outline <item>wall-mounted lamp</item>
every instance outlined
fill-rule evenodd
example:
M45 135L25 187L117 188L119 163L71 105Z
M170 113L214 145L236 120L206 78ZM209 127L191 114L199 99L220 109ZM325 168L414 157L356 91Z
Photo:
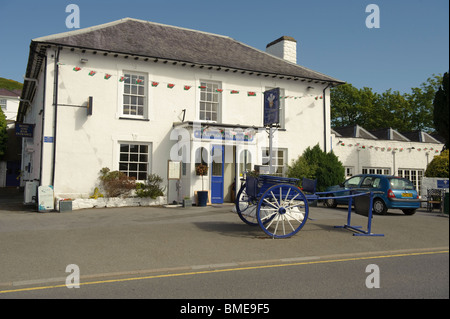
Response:
M86 58L81 58L80 61L82 63L87 63L88 61L88 59Z
M314 87L310 86L308 86L307 89L310 90L314 89Z

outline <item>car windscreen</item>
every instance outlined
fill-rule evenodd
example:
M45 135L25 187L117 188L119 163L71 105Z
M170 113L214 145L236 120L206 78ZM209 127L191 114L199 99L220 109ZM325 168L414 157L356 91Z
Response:
M414 190L415 188L412 182L406 179L398 178L390 178L389 180L391 188L393 189L410 190Z

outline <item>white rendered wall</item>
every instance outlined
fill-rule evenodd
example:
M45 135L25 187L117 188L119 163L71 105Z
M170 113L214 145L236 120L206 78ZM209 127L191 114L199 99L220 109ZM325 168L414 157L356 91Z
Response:
M336 137L332 134L333 140L333 151L345 167L354 167L354 174L361 174L363 168L373 167L390 169L391 175L397 175L398 169L415 169L425 171L427 166L434 156L439 154L444 144L413 142L386 140L371 140L359 138L352 138Z
M286 96L293 96L284 100L285 114L285 130L275 133L275 146L287 149L288 163L297 158L308 147L318 144L324 149L323 99L317 98L322 95L323 86L315 84L315 90L307 89L307 82L268 78L254 75L186 67L158 62L136 60L75 51L61 50L58 86L58 105L56 147L55 194L62 197L89 197L98 183L98 173L102 167L108 167L112 170L119 170L119 142L134 143L149 143L151 147L151 171L167 180L167 163L171 149L176 142L170 138L174 122L181 122L183 112L186 108L185 121L195 121L199 119L200 81L204 80L220 82L222 87L222 123L261 126L263 121L263 91L270 87L283 87ZM127 71L143 73L146 77L148 104L148 121L121 119L123 84L117 79ZM53 103L54 63L55 51L49 51L46 88L44 136L53 137L54 109ZM43 143L42 185L50 185L52 180L53 143ZM194 165L188 165L188 172L184 180L186 194L201 189L201 179L195 175ZM39 111L42 105L43 84L40 84L32 109L25 122L33 120L37 123L43 121ZM261 149L268 146L267 135L264 130L254 142L255 164L261 164ZM39 142L41 126L36 126L34 142L33 172L39 171L38 163L40 148ZM89 96L94 98L93 116L87 116L85 105ZM191 140L192 154L200 144L207 145L209 141ZM327 89L327 123L329 123L329 94ZM258 92L256 97L247 96L248 91ZM240 94L229 94L231 89L240 90ZM89 70L96 70L96 76L88 76ZM177 85L172 89L167 89L167 82ZM151 87L152 80L160 83L158 87ZM103 78L106 73L113 75L108 81ZM79 66L83 69L78 72L73 71L74 66ZM80 64L80 58L88 59L87 63ZM183 90L184 85L193 86L190 90ZM209 180L204 180L209 189ZM330 140L327 133L326 141Z

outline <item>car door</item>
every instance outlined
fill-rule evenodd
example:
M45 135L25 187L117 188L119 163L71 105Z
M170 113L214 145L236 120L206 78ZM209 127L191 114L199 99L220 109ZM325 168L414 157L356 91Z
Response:
M348 190L353 188L357 188L361 185L360 184L363 177L358 175L350 178L343 183L343 189ZM340 204L348 204L349 200L348 198L341 198L336 201ZM335 194L335 196L347 196L351 193L348 191L344 191L346 192L340 192Z
M380 177L372 176L366 176L362 181L360 187L366 189L368 189L368 191L377 191L381 190L381 179Z

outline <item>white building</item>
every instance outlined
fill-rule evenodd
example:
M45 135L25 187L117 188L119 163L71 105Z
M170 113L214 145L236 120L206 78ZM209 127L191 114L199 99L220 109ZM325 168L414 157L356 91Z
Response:
M403 133L398 132L391 128L368 131L358 125L350 127L333 128L332 141L333 151L345 167L347 177L359 174L380 174L393 175L405 177L412 181L420 193L422 180L427 167L435 155L439 155L444 145L441 141L422 131Z
M280 50L290 61L264 52L225 36L127 18L118 21L85 29L48 36L32 40L26 76L37 81L26 80L21 99L29 101L20 103L18 122L35 125L33 138L24 138L23 153L24 182L36 181L40 185L53 185L56 196L76 198L90 196L98 184L99 170L104 167L122 171L143 181L149 173L156 173L167 181L169 160L183 159L181 176L182 188L179 192L173 182L169 185L169 201L192 195L203 188L211 191L211 201L218 203L230 200L233 181L246 168L266 163L268 158L268 136L263 126L263 91L280 87L280 124L274 138L273 164L280 174L285 164L301 155L306 148L318 144L326 151L331 150L330 113L330 88L343 82L293 63L296 50L293 38L283 37L268 46L285 46L294 50ZM201 151L210 171L203 181L195 172L195 163L201 162ZM91 109L87 104L91 96Z
M14 122L15 122L19 106L20 90L11 90L0 88L0 107L5 115L8 125L8 127L13 127Z
M8 137L6 154L0 160L0 187L15 187L19 186L20 172L20 157L18 157L18 147L20 151L20 140L16 139L15 134L14 124L16 120L19 104L20 90L9 90L4 88L0 88L0 107L6 117Z

